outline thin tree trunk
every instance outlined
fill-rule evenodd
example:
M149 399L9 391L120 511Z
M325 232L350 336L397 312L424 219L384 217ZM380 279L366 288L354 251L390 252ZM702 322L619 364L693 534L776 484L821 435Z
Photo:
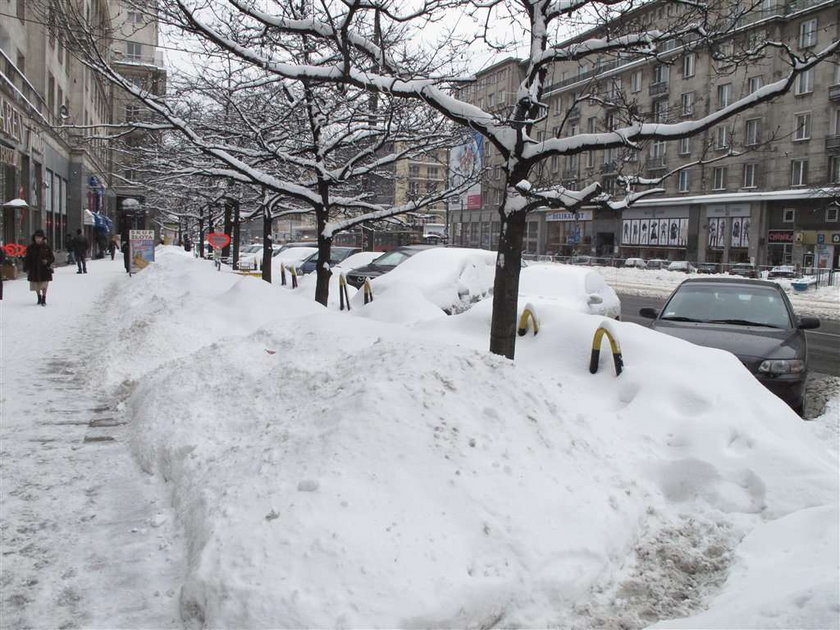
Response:
M325 238L324 233L328 212L323 206L318 206L315 211L318 234L318 261L316 269L317 278L315 300L324 306L328 306L329 288L329 283L332 273L330 269L329 262L331 255L332 238ZM324 182L323 189L328 190Z
M494 283L493 312L491 324L490 351L513 360L515 352L519 276L522 260L522 246L526 223L526 212L519 212L506 216L501 212L501 225Z
M272 281L272 273L271 264L273 251L271 233L272 224L271 215L271 208L266 204L263 208L263 226L262 224L263 238L262 267L262 279L270 284Z

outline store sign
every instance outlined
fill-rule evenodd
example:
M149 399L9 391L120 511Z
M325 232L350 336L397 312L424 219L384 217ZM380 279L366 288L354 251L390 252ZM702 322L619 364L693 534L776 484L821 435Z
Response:
M779 243L783 244L788 243L794 243L794 232L789 230L768 230L768 243Z
M18 142L22 140L23 118L19 111L13 107L12 103L0 95L0 129L4 135L10 137Z
M840 233L832 233L831 238L832 245L833 244L840 244Z
M0 163L9 165L15 168L19 168L18 152L13 149L0 145Z
M131 273L136 273L155 261L154 236L154 230L129 230L129 249L130 269Z
M576 214L571 212L555 212L546 214L545 219L547 221L587 221L592 220L592 210L585 210L587 211L582 211Z

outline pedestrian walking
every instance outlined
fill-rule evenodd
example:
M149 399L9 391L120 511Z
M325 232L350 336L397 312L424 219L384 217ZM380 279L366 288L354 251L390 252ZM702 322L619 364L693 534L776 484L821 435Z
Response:
M128 241L123 241L121 247L121 252L123 253L125 270L131 276L130 252L129 243Z
M30 283L30 290L36 292L38 298L37 304L46 306L47 289L53 275L53 266L55 259L52 249L46 241L44 231L38 228L33 234L32 243L27 247L23 262L23 270L28 273L27 278Z
M76 234L72 241L73 245L73 250L76 258L76 262L78 269L77 274L87 273L86 264L86 259L90 244L88 240L83 234L81 229L77 229Z
M2 266L5 261L6 257L5 250L1 242L0 244L0 300L4 299L3 298L3 279Z
M64 244L64 248L67 253L67 263L65 264L71 265L76 263L73 248L73 239L72 234L68 233L65 238Z
M115 255L117 247L116 240L113 238L109 241L108 248L112 262L115 258Z

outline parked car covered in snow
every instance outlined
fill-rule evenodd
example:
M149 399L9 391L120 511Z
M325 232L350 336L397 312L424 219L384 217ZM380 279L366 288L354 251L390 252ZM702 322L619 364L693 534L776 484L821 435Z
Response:
M332 246L330 250L330 267L334 267L348 257L361 251L358 247ZM303 262L300 267L300 273L305 274L315 272L318 259L317 251Z
M792 279L797 277L796 271L794 267L790 265L783 265L777 266L771 268L768 273L768 279L772 279L783 278Z
M670 263L668 260L660 259L649 259L646 263L646 268L650 270L657 270L666 269Z
M272 282L278 282L281 275L281 266L287 269L293 267L299 272L302 262L318 251L316 247L292 247L276 254L272 259Z
M566 307L576 311L620 320L621 302L614 290L609 286L601 274L594 270L559 264L530 264L521 270L519 282L519 303L529 302L538 308L540 303L544 303Z
M388 252L384 253L365 266L351 270L346 275L348 284L356 288L361 288L364 283L365 279L373 279L391 271L396 267L421 251L435 247L434 245L409 245L396 248Z
M718 263L712 262L705 262L697 264L697 273L702 274L716 274L720 273L720 267Z
M690 262L686 261L672 261L668 266L668 271L674 271L687 273L691 273L696 272L696 268Z
M642 269L647 269L647 264L645 260L641 258L627 258L624 262L623 267L630 267Z
M735 275L747 278L758 278L758 272L755 266L749 263L737 263L730 268L729 273L731 275Z

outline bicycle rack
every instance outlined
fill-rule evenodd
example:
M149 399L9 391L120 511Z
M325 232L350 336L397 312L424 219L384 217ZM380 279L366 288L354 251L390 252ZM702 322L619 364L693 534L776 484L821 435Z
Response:
M596 330L593 339L589 370L591 374L595 374L598 370L599 365L600 349L604 335L608 338L612 352L616 376L619 376L623 370L623 360L621 350L613 330L609 330L609 324L604 321Z
M534 307L529 303L525 307L520 317L517 331L519 336L523 336L527 334L530 326L533 325L533 332L536 337L539 331L539 323L535 313Z
M350 305L348 292L346 278L345 274L341 273L339 276L339 284L340 306L341 311L345 310L345 303L346 305L346 310L350 311Z

